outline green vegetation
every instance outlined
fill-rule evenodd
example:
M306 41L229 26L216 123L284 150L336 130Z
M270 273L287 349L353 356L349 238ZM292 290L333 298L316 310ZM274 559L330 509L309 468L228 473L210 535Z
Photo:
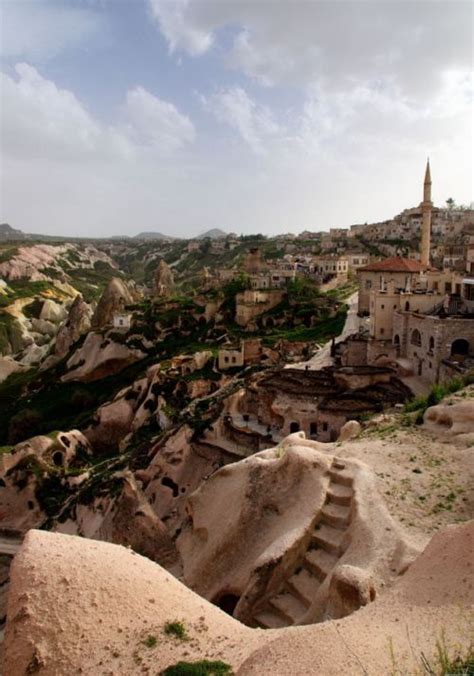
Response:
M171 665L161 672L161 676L231 676L233 672L230 666L222 661L216 661L203 660L195 662L187 662L181 661L174 665Z
M430 407L436 405L446 396L456 392L472 382L472 377L467 376L465 377L456 378L443 385L439 385L435 384L431 389L430 393L426 397L418 396L407 402L404 407L404 414L417 413L414 422L417 424L422 424L425 411ZM410 420L413 422L413 416L408 417L405 415L403 419L405 424L408 424Z
M158 640L156 636L152 635L148 635L142 642L146 647L151 649L156 647L158 643Z
M0 263L8 262L10 260L16 255L18 254L18 247L9 245L5 246L0 246Z
M188 635L184 623L178 620L171 622L167 622L164 626L164 632L166 635L173 636L181 640L188 640Z

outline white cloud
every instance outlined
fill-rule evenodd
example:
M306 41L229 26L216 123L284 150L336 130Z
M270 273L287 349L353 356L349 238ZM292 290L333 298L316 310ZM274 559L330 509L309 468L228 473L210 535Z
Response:
M266 107L256 104L241 87L232 87L227 89L223 89L204 100L206 108L212 112L218 120L227 124L234 129L255 153L259 154L264 152L266 141L282 131L274 119L270 110Z
M316 82L332 88L345 88L355 81L372 81L377 78L394 79L403 95L420 100L438 90L440 69L470 69L472 65L472 5L464 0L409 2L386 0L341 0L333 2L295 2L291 0L243 2L239 0L149 0L160 27L172 50L181 49L194 56L201 55L216 43L219 30L225 26L235 34L229 49L221 45L222 56L234 68L266 85L282 84L305 87Z
M140 146L150 146L165 154L172 152L195 140L195 127L187 116L181 114L173 104L162 100L152 95L142 87L137 87L127 93L125 111L129 122L126 129L131 139Z
M8 0L1 5L1 19L2 23L0 52L3 56L17 59L42 60L50 58L63 51L72 49L78 46L82 46L89 40L98 35L103 28L103 24L100 15L91 8L60 4L50 0Z
M183 49L193 56L202 54L210 48L213 42L213 38L212 33L206 30L202 30L198 25L191 25L186 20L186 14L190 5L189 0L149 0L150 7L153 18L156 20L162 32L165 36L169 44L170 51L173 52L178 49Z
M155 156L168 156L194 140L195 132L192 122L178 111L173 104L156 97L141 87L137 87L127 93L121 121L105 125L96 120L70 90L58 88L55 83L42 77L34 67L21 62L14 68L19 79L15 80L4 74L0 76L3 102L0 112L2 148L4 152L16 157L59 159L76 162L80 161L125 159L133 155L149 153Z

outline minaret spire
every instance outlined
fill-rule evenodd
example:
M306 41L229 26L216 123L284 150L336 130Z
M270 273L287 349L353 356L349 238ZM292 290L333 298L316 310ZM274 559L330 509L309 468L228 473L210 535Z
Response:
M432 204L431 197L431 177L429 159L428 157L425 173L423 192L423 202L421 203L422 215L421 246L421 263L429 268L430 262L431 217Z
M432 183L431 178L429 158L428 157L426 166L424 182L424 197L423 202L431 202L431 185Z

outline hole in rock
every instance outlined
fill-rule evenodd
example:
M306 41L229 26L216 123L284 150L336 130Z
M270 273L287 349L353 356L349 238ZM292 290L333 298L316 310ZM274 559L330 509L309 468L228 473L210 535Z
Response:
M218 597L214 603L216 605L222 610L228 614L232 616L234 612L236 606L239 601L240 597L234 594L225 594L220 597Z
M173 497L177 497L179 493L179 487L171 478L164 476L161 480L161 484L171 489L173 493Z
M58 466L62 466L63 464L63 459L64 461L63 454L59 451L57 451L53 453L52 458L54 465Z

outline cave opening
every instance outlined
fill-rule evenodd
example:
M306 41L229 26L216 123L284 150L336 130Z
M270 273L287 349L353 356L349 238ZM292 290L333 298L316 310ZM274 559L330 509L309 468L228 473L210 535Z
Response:
M232 616L238 603L241 597L234 594L228 593L217 598L214 604L218 606L222 610L228 614Z

